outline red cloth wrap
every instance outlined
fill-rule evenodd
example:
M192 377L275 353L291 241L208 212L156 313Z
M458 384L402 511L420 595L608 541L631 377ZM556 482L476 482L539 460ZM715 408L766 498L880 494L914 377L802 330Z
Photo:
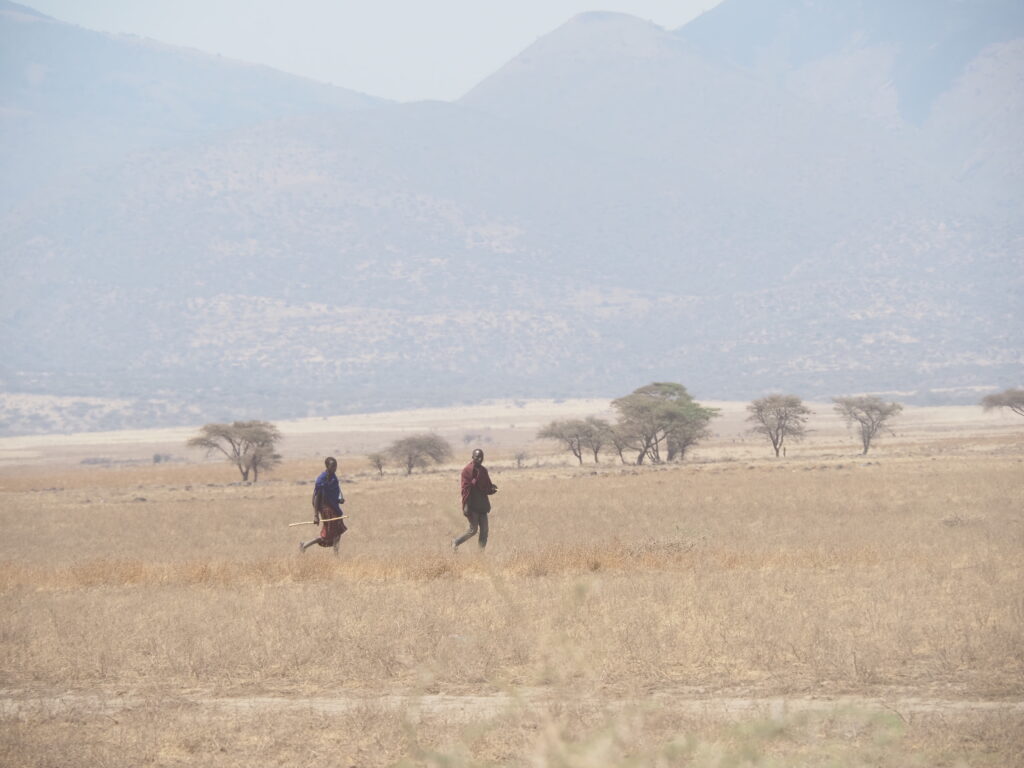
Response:
M317 542L320 546L325 547L333 546L336 542L347 529L343 520L339 519L323 523L320 533L320 537ZM332 517L337 516L335 512L329 508L326 508L321 511L321 517Z
M494 493L494 487L487 470L483 465L477 465L472 461L462 469L461 478L461 491L463 507L468 503L475 489L478 497L485 497Z

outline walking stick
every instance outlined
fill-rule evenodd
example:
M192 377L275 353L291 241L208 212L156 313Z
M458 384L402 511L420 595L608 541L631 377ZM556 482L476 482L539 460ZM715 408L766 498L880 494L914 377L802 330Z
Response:
M342 515L337 517L331 518L322 519L319 523L313 521L309 521L297 522L288 524L288 527L292 527L304 525L315 525L342 519L348 517L348 515Z

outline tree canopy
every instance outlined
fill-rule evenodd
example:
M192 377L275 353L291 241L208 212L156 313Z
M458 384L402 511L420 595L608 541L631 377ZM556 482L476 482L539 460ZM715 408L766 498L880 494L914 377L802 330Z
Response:
M1024 389L1019 389L1011 388L999 393L986 396L982 399L981 403L985 411L996 409L1008 408L1015 413L1024 417Z
M703 407L694 401L682 384L655 382L611 402L618 415L615 424L594 416L583 419L554 420L537 433L538 438L559 441L582 465L584 452L590 452L597 464L601 450L610 445L625 464L627 452L635 452L635 463L681 460L692 446L708 435L707 425L717 413L717 409Z
M591 452L595 463L599 463L599 452L611 442L612 426L608 421L594 416L590 416L584 419L585 429L582 439L582 446Z
M434 433L420 433L396 440L387 448L387 454L399 465L405 467L407 476L416 468L423 468L433 463L441 463L452 457L452 449L447 440Z
M243 481L248 481L250 472L253 476L253 482L257 482L260 471L269 471L281 461L281 455L275 452L275 445L282 438L279 430L270 422L254 420L228 423L209 423L200 428L200 434L187 441L187 446L204 449L207 454L218 452L238 468Z
M387 462L387 457L382 452L374 452L369 454L368 454L366 458L369 464L377 471L379 476L383 476L384 469Z
M586 426L584 421L580 419L570 419L566 420L554 420L538 431L537 437L541 439L555 440L574 455L582 466L583 461L582 456L583 447L582 441Z
M618 411L617 438L625 440L628 446L637 452L636 464L640 464L648 459L653 463L682 459L690 448L708 435L707 425L718 413L717 409L704 407L695 402L682 384L667 382L656 382L637 389L632 393L613 401L612 406Z
M872 442L880 431L884 428L889 420L899 414L903 408L901 404L893 402L887 403L877 396L854 396L833 398L835 410L843 417L848 426L858 425L859 432L863 449L862 455L867 453Z
M752 401L747 407L749 414L747 420L755 425L749 431L766 436L771 444L777 458L787 437L795 441L802 439L806 434L806 420L812 412L797 395L774 394Z
M582 466L584 450L593 454L595 463L599 463L599 454L602 448L610 442L611 426L606 420L591 416L584 419L555 420L544 427L537 433L537 438L554 440L560 443L576 457Z

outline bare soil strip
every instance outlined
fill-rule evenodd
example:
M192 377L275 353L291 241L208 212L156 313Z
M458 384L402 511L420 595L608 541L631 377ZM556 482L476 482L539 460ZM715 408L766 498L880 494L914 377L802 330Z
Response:
M572 702L617 710L655 707L697 717L730 721L754 719L782 720L799 713L834 714L845 712L891 712L905 719L917 715L959 715L985 713L1024 713L1024 700L953 699L910 696L891 698L851 696L791 697L687 696L657 691L648 698L572 698ZM189 694L173 697L178 704L225 712L309 712L327 714L341 714L369 707L405 713L413 722L425 714L454 722L469 722L496 717L508 712L557 703L561 700L547 692L524 691L516 694L468 695L427 694L417 695L285 697L273 696L215 697ZM25 696L10 690L0 690L0 717L8 718L44 712L50 715L72 712L110 715L146 705L141 697L71 693L54 696Z

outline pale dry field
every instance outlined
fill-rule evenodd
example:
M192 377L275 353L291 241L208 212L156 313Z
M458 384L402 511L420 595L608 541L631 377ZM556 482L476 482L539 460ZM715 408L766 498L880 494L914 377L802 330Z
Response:
M434 428L491 435L488 463L499 486L485 555L470 542L454 555L448 543L465 525L458 511L457 464L420 475L375 477L348 444L372 451L376 424L348 432L286 430L292 458L258 485L241 485L228 465L206 462L143 463L160 440L136 439L136 463L81 465L84 453L132 461L128 442L1 444L0 449L33 453L22 461L8 453L0 477L0 765L248 765L823 766L1024 765L1024 424L963 409L915 409L865 458L839 423L830 421L781 461L742 431L742 408L732 407L716 425L717 437L682 465L637 468L609 461L577 467L532 440L530 419L442 423ZM320 469L316 446L341 455L350 524L339 559L319 547L299 556L295 544L313 528L286 525L307 518L311 481ZM511 457L524 450L529 456L521 469Z

